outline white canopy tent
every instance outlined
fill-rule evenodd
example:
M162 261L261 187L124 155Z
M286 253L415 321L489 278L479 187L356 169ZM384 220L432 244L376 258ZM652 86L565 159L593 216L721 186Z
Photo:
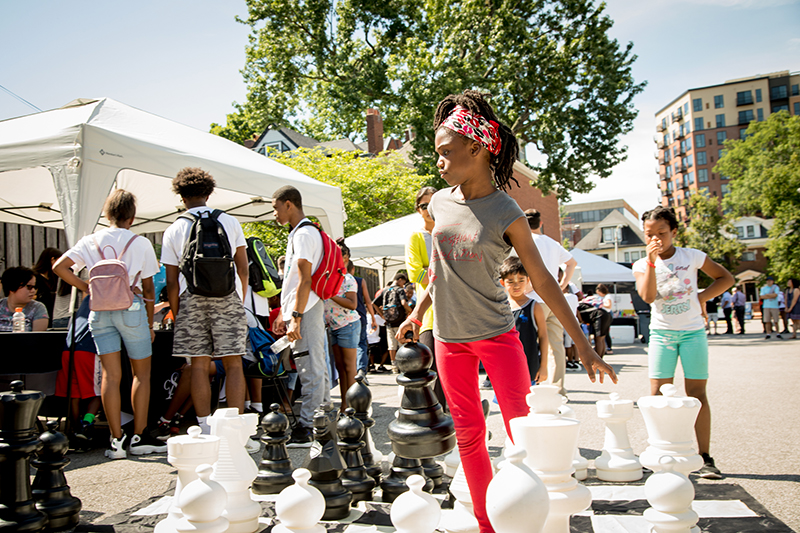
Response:
M613 262L600 256L576 248L569 251L577 262L581 270L582 282L591 284L604 283L636 282L631 269Z
M113 187L131 190L138 198L137 216L132 229L138 233L164 231L177 217L183 208L179 198L171 190L171 180L182 167L202 167L216 179L216 189L209 201L210 206L224 210L244 223L273 219L270 195L281 186L293 185L302 193L305 214L316 216L334 238L343 235L343 211L340 189L320 182L228 140L148 113L107 98L76 100L61 108L0 122L0 221L64 228L70 245L74 245L80 237L93 232L99 223L103 204Z

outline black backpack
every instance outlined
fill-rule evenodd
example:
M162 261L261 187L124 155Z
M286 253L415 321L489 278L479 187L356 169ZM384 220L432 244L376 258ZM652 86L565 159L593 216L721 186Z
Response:
M385 321L392 327L398 327L406 318L406 311L402 304L405 295L403 287L394 286L389 288L384 296L383 303L383 313Z
M248 282L254 292L264 297L268 298L281 293L282 282L277 269L263 242L256 237L248 237L246 246L249 268L249 275Z
M193 221L189 238L184 247L179 267L187 282L189 293L209 297L224 297L235 291L235 270L232 250L224 228L217 218L224 212L216 209L208 213L202 213L198 215L186 213L178 217Z

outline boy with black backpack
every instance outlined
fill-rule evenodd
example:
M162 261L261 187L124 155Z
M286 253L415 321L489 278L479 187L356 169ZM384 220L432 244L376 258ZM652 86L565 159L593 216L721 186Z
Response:
M392 372L399 373L395 363L396 352L399 346L398 342L395 338L397 329L411 312L412 310L408 303L404 287L409 282L405 273L397 273L394 277L393 283L387 287L374 299L373 304L386 322L387 339L389 346L389 352L392 364Z
M173 356L191 358L192 386L191 396L199 423L205 434L210 431L207 421L211 403L208 375L212 358L221 358L225 369L227 404L243 413L246 388L242 365L242 356L246 353L247 323L242 297L248 284L248 264L245 239L241 226L237 220L224 212L210 208L206 204L215 187L215 181L211 175L199 168L183 168L172 181L172 190L178 194L187 210L165 232L163 236L161 262L166 266L167 294L175 319Z

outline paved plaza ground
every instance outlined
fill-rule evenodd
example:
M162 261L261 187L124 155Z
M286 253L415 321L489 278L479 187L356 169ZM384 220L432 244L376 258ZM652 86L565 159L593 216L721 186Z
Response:
M709 397L712 408L712 454L727 479L723 481L696 480L701 484L736 483L742 487L768 510L792 529L800 531L800 427L797 420L800 409L800 340L765 340L763 334L749 333L745 335L719 335L710 337L710 366ZM95 523L167 491L175 478L175 470L166 461L166 455L140 457L117 461L106 460L101 449L86 453L69 455L73 462L67 467L67 475L73 494L82 499L85 520ZM567 373L566 383L571 406L582 423L579 444L583 456L591 460L599 456L604 436L604 424L597 418L595 402L616 391L622 398L634 400L649 394L646 348L640 344L615 346L613 355L607 357L619 376L619 384L592 384L584 373ZM386 455L391 449L385 431L399 404L396 382L391 374L369 375L374 400L373 404L376 423L373 434L377 447ZM497 455L505 438L505 432L497 404L492 404L488 425L493 434L489 450ZM646 430L638 408L628 426L632 446L637 455L646 448ZM289 452L295 465L301 465L308 450L296 449ZM750 332L761 331L760 323L750 322L748 328ZM483 391L484 397L492 398L492 391ZM675 380L682 391L682 376Z

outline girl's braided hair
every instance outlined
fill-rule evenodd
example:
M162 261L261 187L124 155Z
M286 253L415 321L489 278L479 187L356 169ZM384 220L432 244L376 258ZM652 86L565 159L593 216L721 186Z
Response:
M519 183L513 176L513 166L519 155L519 147L516 137L509 127L499 121L487 99L491 98L491 94L472 90L465 90L463 94L449 95L438 104L434 119L434 131L436 131L457 105L468 109L471 113L480 115L487 120L499 123L498 131L501 142L501 149L499 154L495 155L490 153L490 167L494 175L494 180L497 187L504 190L509 187L509 182L514 181L519 188ZM453 135L469 140L461 134L448 130Z

